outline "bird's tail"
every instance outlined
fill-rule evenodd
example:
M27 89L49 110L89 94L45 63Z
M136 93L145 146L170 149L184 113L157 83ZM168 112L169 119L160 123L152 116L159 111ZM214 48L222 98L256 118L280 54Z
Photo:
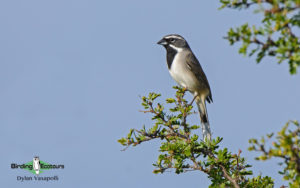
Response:
M207 140L211 140L211 133L210 126L209 122L208 117L206 106L205 99L203 99L199 97L197 97L196 100L197 106L199 111L200 117L201 122L202 126L203 139L205 140L205 137Z

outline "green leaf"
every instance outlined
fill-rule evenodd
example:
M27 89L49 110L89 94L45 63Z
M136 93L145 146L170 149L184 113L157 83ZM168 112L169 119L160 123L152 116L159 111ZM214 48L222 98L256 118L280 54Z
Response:
M127 144L127 139L126 138L122 138L117 141L124 146L128 145Z
M171 98L167 98L166 101L168 103L174 103L175 101L175 99Z

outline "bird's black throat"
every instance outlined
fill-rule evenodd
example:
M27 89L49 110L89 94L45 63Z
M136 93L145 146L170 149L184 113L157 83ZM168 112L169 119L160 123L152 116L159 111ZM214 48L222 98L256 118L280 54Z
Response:
M177 51L173 48L168 45L166 46L165 46L167 53L167 61L168 69L171 69L171 66L175 56L177 53Z

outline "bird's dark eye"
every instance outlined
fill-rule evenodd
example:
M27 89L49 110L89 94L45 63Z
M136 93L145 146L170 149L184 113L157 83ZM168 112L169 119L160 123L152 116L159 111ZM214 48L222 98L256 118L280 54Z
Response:
M172 38L171 37L170 42L174 42L175 40L176 39Z

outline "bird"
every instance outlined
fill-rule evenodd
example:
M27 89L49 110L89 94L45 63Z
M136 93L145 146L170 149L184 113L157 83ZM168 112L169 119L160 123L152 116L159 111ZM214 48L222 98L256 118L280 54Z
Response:
M40 170L40 161L38 156L35 156L33 159L33 168L37 176L38 174L39 176Z
M166 50L166 60L168 69L171 76L180 86L184 88L192 94L194 98L191 103L192 104L195 100L197 105L200 116L202 127L203 139L211 140L211 132L208 117L206 105L206 101L209 103L213 102L212 95L209 83L207 78L198 60L192 51L187 41L181 36L177 34L170 34L165 36L156 43L162 45Z

